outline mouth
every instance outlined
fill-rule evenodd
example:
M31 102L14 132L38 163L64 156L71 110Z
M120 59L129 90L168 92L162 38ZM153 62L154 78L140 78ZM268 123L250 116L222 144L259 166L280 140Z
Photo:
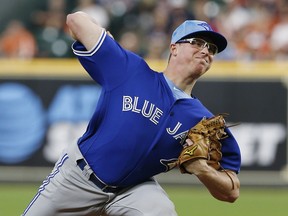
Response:
M207 64L209 64L209 60L207 58L199 57L197 58L201 61L203 61Z

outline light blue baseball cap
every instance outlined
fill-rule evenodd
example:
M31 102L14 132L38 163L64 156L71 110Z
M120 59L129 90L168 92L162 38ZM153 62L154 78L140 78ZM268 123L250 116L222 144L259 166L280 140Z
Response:
M225 49L227 45L227 41L225 37L219 33L215 32L208 23L204 22L205 21L193 20L186 20L186 21L176 28L172 35L171 42L171 44L175 44L178 41L185 38L200 37L206 37L210 39L212 43L216 45L218 49L218 53L219 53Z

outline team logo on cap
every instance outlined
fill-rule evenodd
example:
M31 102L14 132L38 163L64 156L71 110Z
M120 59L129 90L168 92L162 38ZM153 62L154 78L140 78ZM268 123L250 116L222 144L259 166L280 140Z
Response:
M213 31L211 27L206 23L203 22L203 23L196 24L202 27L208 31Z

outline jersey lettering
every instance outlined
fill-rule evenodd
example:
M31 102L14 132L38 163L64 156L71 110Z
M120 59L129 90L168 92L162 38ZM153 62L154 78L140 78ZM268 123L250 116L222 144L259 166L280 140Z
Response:
M132 110L132 98L129 96L123 96L123 102L122 111L128 111Z
M150 101L145 100L143 105L142 107L138 106L139 97L134 96L134 98L133 98L130 96L123 96L123 100L122 111L131 111L140 114L145 117L147 118L156 125L159 123L159 120L163 114L163 111L157 107L156 108L155 104L148 102Z
M173 130L170 129L172 128L166 128L168 134L172 135L176 134L176 133L179 129L181 127L182 123L178 122L177 123L177 124Z
M141 112L141 110L137 108L138 101L139 97L134 97L134 100L132 108L132 112L139 113Z
M182 145L186 142L186 138L188 131L188 130L185 131L180 133L173 136L173 138L177 140L178 138L180 140L180 144Z
M145 100L142 111L142 115L147 118L149 118L151 116L154 109L154 106L156 105L152 104L150 106L150 108L148 112L147 113L147 109L149 102L150 101Z

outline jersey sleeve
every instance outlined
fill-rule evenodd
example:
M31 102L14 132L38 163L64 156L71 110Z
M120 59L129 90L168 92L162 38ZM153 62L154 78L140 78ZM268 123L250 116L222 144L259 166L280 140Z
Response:
M222 160L220 161L221 165L224 169L231 170L237 173L241 172L240 171L241 161L241 155L239 146L236 140L233 135L229 129L226 129L226 130L228 137L221 141L222 145L222 150L221 148L222 154Z
M107 89L108 88L112 88L118 85L123 82L136 72L137 65L141 62L141 58L135 54L121 47L114 39L107 35L106 31L103 30L101 35L99 39L95 45L91 50L86 50L84 46L78 40L72 44L72 49L74 53L77 57L83 67L93 79L103 87Z
M230 128L226 128L225 131L228 135L227 138L220 140L222 145L221 151L222 153L222 158L220 162L221 166L225 169L234 171L234 172L238 173L240 172L241 160L241 154L239 146L237 141L229 129ZM195 97L192 101L193 101L193 105L191 110L192 112L191 116L192 115L191 119L194 119L194 125L201 120L204 116L208 118L212 117L215 115L203 105L198 98Z

